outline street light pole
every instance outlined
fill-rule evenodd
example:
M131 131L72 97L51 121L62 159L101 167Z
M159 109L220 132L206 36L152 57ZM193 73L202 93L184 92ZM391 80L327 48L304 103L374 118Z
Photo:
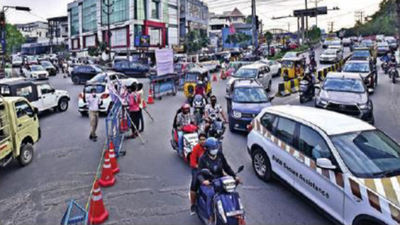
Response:
M110 4L110 0L107 0L107 2L106 4L106 0L103 0L103 4L106 6L107 10L105 12L103 8L103 13L107 15L107 39L108 55L110 65L111 63L111 44L110 40L111 36L110 25L110 17L113 12L113 10L111 10L111 8L114 4L114 2L111 2Z

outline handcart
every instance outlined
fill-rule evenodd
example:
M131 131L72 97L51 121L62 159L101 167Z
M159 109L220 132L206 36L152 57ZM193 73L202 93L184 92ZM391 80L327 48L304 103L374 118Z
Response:
M178 74L174 73L164 75L156 76L150 76L150 87L154 96L153 97L159 100L161 100L163 96L167 95L171 95L175 96L177 92L177 90L176 83L179 78Z

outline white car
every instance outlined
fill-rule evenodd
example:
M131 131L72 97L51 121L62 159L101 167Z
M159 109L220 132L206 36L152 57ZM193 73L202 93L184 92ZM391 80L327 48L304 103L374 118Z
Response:
M17 56L13 57L12 58L12 66L15 67L20 67L22 64L22 58Z
M272 74L270 69L267 65L263 64L256 64L258 63L254 64L243 66L234 73L231 77L227 83L226 92L228 94L229 94L231 86L234 81L239 79L252 80L257 80L264 88L268 93L271 89L272 83Z
M110 81L114 81L117 79L125 86L131 86L133 82L134 83L139 83L137 79L129 77L127 75L120 73L112 71L108 71L103 73L98 74L87 82L88 84L95 83L108 83L109 79Z
M268 65L269 68L272 75L275 76L279 76L281 73L281 64L278 62L274 60L263 59L261 60L256 62L256 63L260 63Z
M78 110L82 116L84 116L88 114L88 106L85 99L86 95L88 95L92 93L92 89L96 89L96 96L100 97L101 101L101 104L99 108L99 112L104 114L108 114L108 113L112 108L112 100L109 92L107 88L107 84L105 83L92 83L90 84L85 84L83 90L84 91L79 94L78 106Z
M309 107L295 106L273 106L264 109L252 122L252 129L247 138L247 147L252 159L253 168L257 176L264 181L271 181L275 176L281 178L298 192L306 197L340 224L362 225L367 224L400 224L400 146L388 136L373 126L355 118L334 112Z
M331 49L329 48L326 50L320 55L319 60L321 64L326 63L336 63L343 59L343 56L340 51L336 49Z
M28 78L43 79L47 79L49 78L49 74L46 70L45 68L40 65L31 65L28 67L29 69L24 68L22 69L24 76Z

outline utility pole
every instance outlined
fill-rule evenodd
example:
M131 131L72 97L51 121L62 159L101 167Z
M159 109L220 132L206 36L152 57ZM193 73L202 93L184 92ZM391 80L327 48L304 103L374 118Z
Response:
M397 21L399 27L400 25L400 0L396 0L395 2L396 4L397 17ZM398 29L398 33L399 32L398 34L400 39L400 29Z
M109 62L111 65L111 41L110 39L112 34L110 30L110 17L113 13L114 11L112 8L114 4L113 0L110 4L110 0L103 0L103 3L106 9L105 11L103 8L103 12L106 16L107 14L107 36L106 34L107 40L108 54Z
M308 30L308 16L306 16L306 33ZM307 3L308 0L305 0L305 10L309 9L308 8Z
M315 3L315 8L318 8L318 4L324 0L312 0L309 2ZM315 16L316 20L316 27L318 27L318 15Z
M334 26L334 22L332 21L330 22L328 22L328 24L329 32L332 33L334 29L333 30Z
M361 24L363 24L363 18L364 18L363 16L365 12L360 10L359 11L355 11L355 17L356 21L360 21Z
M256 53L256 51L258 48L258 32L256 28L256 0L252 0L252 37L254 50Z

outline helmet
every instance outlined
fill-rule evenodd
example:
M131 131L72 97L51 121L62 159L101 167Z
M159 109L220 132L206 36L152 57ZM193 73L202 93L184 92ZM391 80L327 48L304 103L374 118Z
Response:
M183 113L187 113L190 112L190 105L186 103L187 104L184 104L181 108Z
M210 138L207 138L206 143L205 141L204 147L206 150L206 151L210 153L210 152L214 150L218 150L219 148L219 142L216 138L212 137L208 137Z

